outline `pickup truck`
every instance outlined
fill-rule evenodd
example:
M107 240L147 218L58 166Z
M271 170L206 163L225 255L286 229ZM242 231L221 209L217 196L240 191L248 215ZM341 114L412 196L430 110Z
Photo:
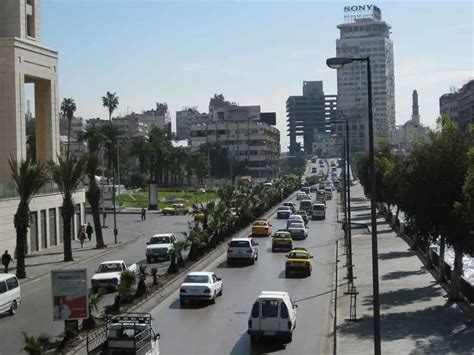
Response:
M138 267L136 263L129 266L122 260L114 260L112 261L106 261L100 264L98 269L93 277L91 281L92 287L93 292L96 293L99 288L105 288L108 290L115 290L120 283L122 271L129 270L138 273Z

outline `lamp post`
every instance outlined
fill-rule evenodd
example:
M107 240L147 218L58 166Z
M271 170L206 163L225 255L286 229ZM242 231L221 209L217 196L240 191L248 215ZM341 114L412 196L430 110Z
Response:
M371 78L370 57L356 58L335 57L327 59L326 64L333 69L340 69L346 65L356 61L365 61L367 64L367 80L368 102L368 117L369 139L369 159L371 182L370 196L371 206L371 231L372 253L373 301L373 318L374 346L374 355L381 355L380 318L379 287L378 264L377 226L376 217L376 192L374 148L373 125L372 91Z

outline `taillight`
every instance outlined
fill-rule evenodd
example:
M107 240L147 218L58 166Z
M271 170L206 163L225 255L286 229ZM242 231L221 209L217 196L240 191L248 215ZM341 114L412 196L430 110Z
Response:
M252 328L252 321L250 318L248 321L248 328Z
M292 329L292 325L291 321L288 321L288 330L291 330Z

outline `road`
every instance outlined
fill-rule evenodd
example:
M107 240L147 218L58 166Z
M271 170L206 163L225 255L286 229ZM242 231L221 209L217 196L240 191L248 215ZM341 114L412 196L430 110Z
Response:
M258 238L259 246L259 260L252 266L227 267L225 253L205 268L215 272L224 281L224 295L218 298L215 305L194 305L181 309L179 305L179 291L174 292L151 312L154 319L154 328L161 334L160 349L163 354L257 354L261 353L310 354L318 354L327 352L330 332L329 326L330 302L331 298L336 228L340 228L336 222L336 198L328 202L327 217L326 221L309 221L309 237L304 241L295 241L296 245L306 247L314 257L312 275L307 278L294 278L286 279L284 273L285 253L271 253L271 238ZM297 324L292 343L285 346L271 342L262 342L255 346L251 346L249 337L246 333L248 316L252 305L259 293L264 290L288 291L298 306ZM274 230L286 227L286 220L279 220L272 216L270 220Z
M23 331L31 335L47 334L54 337L64 332L64 322L52 322L52 303L50 275L48 274L26 284L21 287L22 297L22 302L15 316L0 315L0 355L18 354L23 346ZM144 233L146 237L141 237L133 243L114 249L106 255L86 260L67 267L74 269L87 268L90 287L90 279L100 263L107 260L122 259L129 263L138 262L145 263L146 242L152 233L161 233L174 232L179 241L185 237L181 233L187 230L187 222L193 217L187 216L165 216L149 214L146 222L140 222L140 215L118 215L119 238L121 231L127 230L136 233ZM102 303L111 304L114 294L109 294ZM161 270L165 269L167 265L162 265Z

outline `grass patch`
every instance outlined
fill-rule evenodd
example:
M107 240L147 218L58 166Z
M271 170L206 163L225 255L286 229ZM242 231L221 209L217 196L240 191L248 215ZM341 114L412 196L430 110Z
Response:
M186 207L190 207L194 203L205 203L216 199L218 195L214 192L211 192L202 194L198 194L194 192L187 192L183 190L160 190L159 188L158 193L159 208L170 207L174 202L183 203ZM119 206L128 207L147 207L149 202L148 193L144 192L145 193L136 193L117 196L117 202Z

